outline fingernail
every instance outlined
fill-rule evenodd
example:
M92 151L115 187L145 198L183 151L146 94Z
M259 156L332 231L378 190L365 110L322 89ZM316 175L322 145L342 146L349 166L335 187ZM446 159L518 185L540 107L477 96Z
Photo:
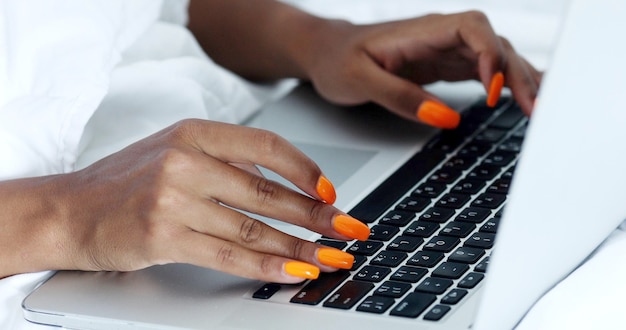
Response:
M357 239L363 241L368 240L370 233L370 228L365 224L358 220L346 215L337 215L333 222L333 228L341 234L350 238Z
M337 268L345 269L349 269L353 266L354 260L354 256L350 254L337 249L329 248L319 248L317 252L317 257L320 263L329 266Z
M296 261L289 261L284 264L284 271L289 275L301 278L310 279L317 279L320 272L319 268L313 265L307 263Z
M334 204L336 197L336 193L334 188L331 182L323 175L319 179L317 185L316 190L318 194L326 204Z
M495 107L500 97L501 93L504 83L504 77L502 72L498 72L493 75L490 85L486 104L490 107Z
M429 125L440 128L447 129L452 129L457 127L460 122L460 114L443 104L430 100L425 100L420 106L417 111L417 116L419 120Z

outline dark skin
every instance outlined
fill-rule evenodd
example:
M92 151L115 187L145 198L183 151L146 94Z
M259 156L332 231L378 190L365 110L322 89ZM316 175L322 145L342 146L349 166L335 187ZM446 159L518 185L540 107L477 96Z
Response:
M325 185L322 170L310 159L282 138L271 132L239 126L200 120L186 120L171 126L77 172L44 177L18 179L0 183L3 210L0 220L0 277L27 272L63 269L133 271L153 265L180 262L211 268L237 275L272 282L293 283L316 276L315 270L332 271L343 266L324 256L318 245L280 232L225 205L288 222L339 239L363 238L362 227L332 205L332 186ZM431 15L408 20L361 26L347 22L321 19L278 2L267 0L191 0L189 28L209 55L220 64L249 79L263 81L293 76L311 82L322 96L331 102L347 105L376 102L404 118L419 121L415 111L427 100L441 101L420 86L435 81L479 80L488 90L495 72L503 72L507 86L526 113L530 113L541 77L540 73L519 56L506 40L496 35L483 14L472 12L450 15ZM270 168L302 189L304 195L261 177L251 170L256 164ZM336 257L346 257L339 251L324 251Z

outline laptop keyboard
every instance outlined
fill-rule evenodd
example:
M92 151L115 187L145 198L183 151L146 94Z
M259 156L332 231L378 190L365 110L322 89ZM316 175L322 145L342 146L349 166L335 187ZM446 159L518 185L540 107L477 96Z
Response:
M352 269L323 274L316 280L306 282L291 299L291 303L362 312L437 321L452 313L457 304L472 293L484 279L498 226L526 129L527 120L513 100L503 99L495 109L477 104L463 113L462 123L457 129L440 133L352 210L348 214L367 223L372 230L368 241L347 242L322 237L317 243L341 249L355 255L355 261ZM254 293L253 298L268 299L282 287L278 284L268 283Z

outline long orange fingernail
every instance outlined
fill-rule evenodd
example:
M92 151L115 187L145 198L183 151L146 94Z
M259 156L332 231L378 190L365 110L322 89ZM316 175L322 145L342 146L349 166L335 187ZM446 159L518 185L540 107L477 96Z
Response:
M486 103L490 107L495 107L500 97L502 89L504 85L504 76L502 72L498 72L493 75L490 85Z
M363 241L368 240L370 233L370 229L367 225L356 219L346 215L337 215L333 222L333 227L336 231L345 236Z
M419 107L416 114L419 120L429 125L440 128L447 129L452 129L457 127L460 122L460 114L445 105L435 101L430 100L426 100Z
M349 269L353 266L354 260L354 256L350 254L337 249L329 248L319 248L317 252L317 257L320 263L332 267L345 269Z
M319 268L313 265L307 263L296 261L289 261L284 264L284 270L287 274L298 277L308 279L318 279L320 272Z
M321 175L318 181L316 189L317 192L324 202L328 204L333 204L336 200L336 193L334 187L330 181L323 175Z

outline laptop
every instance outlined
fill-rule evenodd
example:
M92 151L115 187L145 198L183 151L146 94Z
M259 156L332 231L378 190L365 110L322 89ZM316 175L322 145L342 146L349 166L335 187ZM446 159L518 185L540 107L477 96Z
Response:
M622 188L626 180L623 168L626 114L621 97L626 86L626 63L622 59L626 46L622 41L626 3L618 0L571 1L550 68L544 79L533 118L529 121L510 98L503 98L495 109L486 108L476 85L437 85L433 87L450 105L475 104L463 112L462 125L455 131L441 131L402 120L375 106L348 108L332 106L321 100L310 87L304 86L264 110L247 124L272 130L290 140L317 161L337 188L337 206L369 224L372 231L369 241L344 243L269 219L262 219L283 231L327 245L336 246L356 255L353 270L324 274L317 280L295 285L280 285L249 280L185 264L157 266L134 272L97 272L59 271L23 300L24 317L31 322L79 329L381 329L395 327L418 329L513 329L538 299L575 269L626 217Z

